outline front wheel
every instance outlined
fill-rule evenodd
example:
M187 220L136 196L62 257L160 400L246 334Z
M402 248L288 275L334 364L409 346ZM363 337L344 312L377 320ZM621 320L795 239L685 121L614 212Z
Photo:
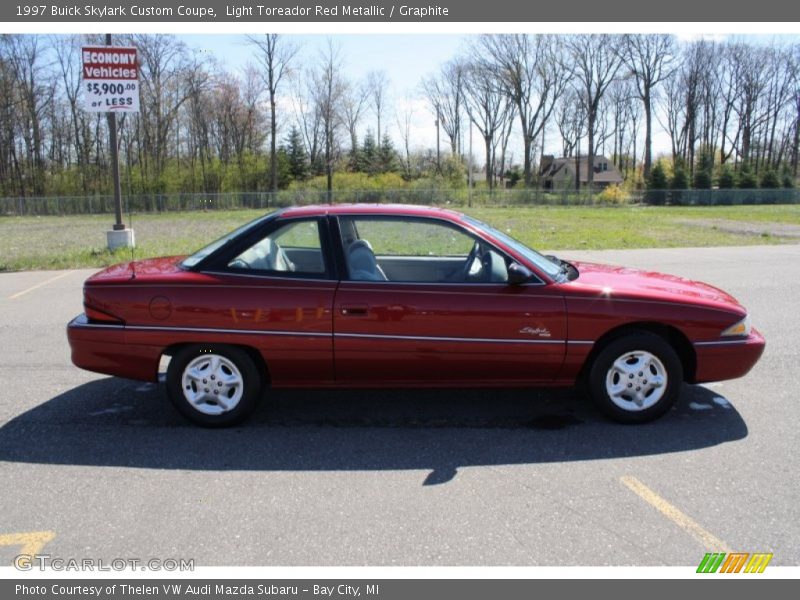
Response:
M683 371L681 361L672 346L660 336L647 332L636 332L612 341L599 352L591 366L589 377L589 391L594 402L603 413L614 420L625 423L640 423L654 420L667 412L677 399L683 379Z
M224 427L241 422L256 408L261 392L261 378L253 361L247 353L236 347L212 344L187 346L179 351L170 362L167 373L167 391L172 402L180 413L193 422L206 427Z

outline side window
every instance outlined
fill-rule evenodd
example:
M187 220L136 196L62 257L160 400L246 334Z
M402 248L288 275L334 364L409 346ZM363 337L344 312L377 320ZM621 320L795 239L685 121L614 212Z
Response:
M374 217L345 217L340 219L340 224L349 276L350 280L434 283L477 283L507 281L506 259L490 247L459 228L435 220Z
M326 271L320 236L318 220L300 220L286 223L241 253L228 263L228 268L238 271L256 271L299 276L317 276L324 275Z

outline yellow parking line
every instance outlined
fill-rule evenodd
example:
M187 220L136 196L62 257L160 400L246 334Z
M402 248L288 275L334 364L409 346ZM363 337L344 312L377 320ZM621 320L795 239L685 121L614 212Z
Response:
M624 476L619 479L624 485L693 537L709 551L729 553L733 552L727 544L712 534L683 512L660 496L636 478L632 476Z
M0 546L20 546L19 554L29 555L31 556L39 553L43 547L55 537L55 532L51 531L37 531L32 532L19 533L0 535Z
M68 272L61 273L24 290L10 296L9 299L13 300L32 291L41 287L64 277L72 273L72 271L66 271Z

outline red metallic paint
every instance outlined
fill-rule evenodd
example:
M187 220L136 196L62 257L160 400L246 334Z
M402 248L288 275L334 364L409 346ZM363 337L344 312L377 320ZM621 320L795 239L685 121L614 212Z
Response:
M659 273L587 263L575 263L581 276L572 282L555 283L512 250L463 219L459 213L438 208L392 205L338 205L284 209L279 219L358 214L408 216L445 220L477 234L535 272L545 284L416 284L302 279L190 271L180 267L180 257L153 259L115 265L92 276L85 282L85 304L123 320L124 326L97 326L80 317L68 326L73 362L81 368L124 377L155 381L160 357L176 345L187 343L226 343L249 347L263 357L273 387L348 386L508 386L534 384L573 385L597 341L620 327L659 327L682 342L689 362L696 363L695 382L736 378L748 372L764 350L764 339L755 329L745 341L721 338L719 333L746 315L745 309L730 295L709 285Z
M738 378L747 374L761 357L765 347L765 338L754 328L745 343L732 345L701 345L696 348L697 356L697 372L693 382L700 383Z
M575 266L579 269L581 276L576 284L587 290L595 290L615 298L624 297L628 299L655 300L662 302L689 303L736 313L744 317L747 312L734 298L724 291L704 283L690 280L672 275L623 267L583 262L574 262Z
M342 282L336 295L334 321L337 336L334 343L337 380L343 383L369 382L378 385L400 385L409 380L423 382L456 381L462 384L502 384L552 382L563 361L567 331L563 297L546 286L513 286L502 284L472 285L468 284L414 285L394 283ZM359 303L370 308L365 315L349 316L342 308ZM532 335L522 332L526 327L548 331L547 337L532 339ZM378 340L350 337L359 335L384 336ZM483 341L452 341L458 338L466 338Z

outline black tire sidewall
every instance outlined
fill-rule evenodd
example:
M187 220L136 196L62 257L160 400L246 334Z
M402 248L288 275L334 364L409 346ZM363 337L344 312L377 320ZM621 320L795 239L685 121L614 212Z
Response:
M679 395L683 379L683 370L681 361L673 347L660 336L647 332L638 332L628 334L611 341L598 353L591 366L588 383L590 396L599 409L609 418L622 423L642 423L654 420L667 412L675 403ZM634 350L642 350L652 353L661 361L667 372L667 387L661 399L650 408L640 411L627 411L614 404L606 390L606 375L613 362L623 354Z
M261 394L262 378L253 361L247 353L239 348L218 344L203 344L184 347L172 357L167 372L166 385L169 398L178 411L189 420L196 424L207 427L223 427L238 424L253 412L257 405ZM181 378L186 365L200 355L217 354L223 356L235 364L243 377L243 395L237 406L233 410L217 415L207 415L194 408L185 397L183 393Z

